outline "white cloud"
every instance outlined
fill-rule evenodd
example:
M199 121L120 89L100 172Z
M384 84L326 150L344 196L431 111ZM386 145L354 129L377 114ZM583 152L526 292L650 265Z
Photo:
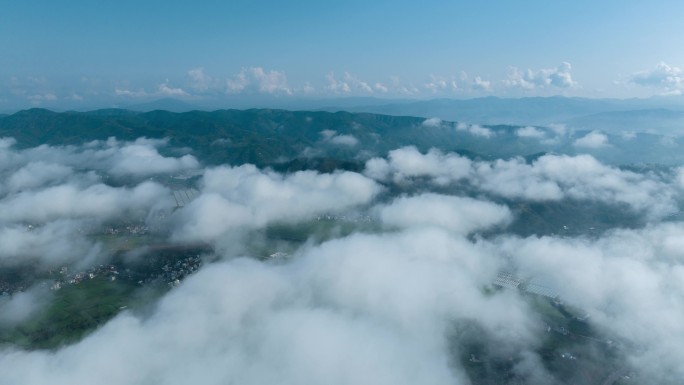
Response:
M321 131L320 134L325 142L337 145L346 146L352 147L357 145L360 141L352 135L348 134L337 134L337 132L333 130L326 129Z
M204 69L201 67L200 67L189 70L187 73L191 80L191 87L201 92L206 91L211 87L213 83L213 79L211 77L204 73Z
M364 173L375 180L403 183L410 182L412 178L427 178L437 185L446 185L461 182L486 192L507 198L537 201L573 199L627 204L633 210L643 213L650 219L658 219L675 212L677 205L675 201L676 192L671 182L654 175L635 173L604 165L589 155L572 156L544 155L530 164L519 158L509 160L483 161L473 161L452 153L444 154L434 148L424 155L414 147L406 147L389 152L388 159L374 158L367 161Z
M377 82L373 85L374 90L381 93L387 93L389 90L387 86L381 83Z
M518 137L527 138L542 139L546 136L545 132L535 127L531 126L526 126L515 131L515 133Z
M188 96L188 93L181 88L169 86L169 81L167 78L163 83L159 84L157 88L157 94L163 96Z
M590 156L545 155L530 163L520 158L492 161L473 161L458 155L432 150L424 154L409 146L366 162L366 176L405 184L420 177L441 185L463 183L478 199L429 193L399 197L376 205L368 211L385 226L320 243L311 239L278 265L226 254L228 261L208 263L143 314L125 311L78 342L52 350L28 351L5 346L0 351L0 383L93 383L105 378L109 384L151 383L330 384L450 384L471 382L459 359L464 352L458 338L469 335L509 362L520 383L547 383L555 380L537 354L547 335L540 317L517 291L486 290L503 267L523 277L543 277L554 283L563 301L587 311L603 338L615 338L632 369L657 383L681 383L684 354L684 223L665 223L634 230L613 230L601 236L576 238L468 235L508 224L513 218L508 207L484 200L487 195L527 200L584 199L623 204L661 216L675 208L684 185L681 168L666 174L640 174L605 165ZM98 256L102 251L78 229L133 209L148 212L170 192L151 181L128 187L111 187L83 175L89 172L73 165L88 158L95 171L113 172L119 155L136 159L143 169L156 169L139 160L165 142L144 139L134 142L94 142L78 147L42 147L17 151L12 139L0 139L0 175L16 186L0 198L0 264L16 263L20 258L52 265ZM301 221L321 213L362 209L373 203L382 188L364 175L347 172L328 174L300 172L284 175L247 165L237 167L219 166L205 171L199 197L173 215L177 239L239 243L231 235L243 228L254 229L276 223ZM41 296L31 292L0 300L0 323L22 322L40 307ZM320 137L330 140L340 136L333 130L323 130ZM30 228L21 221L45 222ZM476 325L469 331L463 324Z
M498 160L494 162L479 162L474 165L474 175L473 182L483 190L502 196L509 198L515 198L529 200L561 200L564 196L562 189L554 179L540 177L533 167L527 165L519 159L516 159L508 161Z
M137 98L146 97L148 96L148 93L141 89L134 91L124 88L122 88L116 87L114 93L117 96L121 96Z
M424 121L423 121L422 125L428 127L440 127L442 123L442 121L440 118L432 117L434 118L429 118Z
M622 170L604 165L589 155L567 156L544 155L531 164L526 164L521 158L507 161L499 160L492 162L480 162L475 165L476 184L485 190L511 198L519 198L535 200L559 200L567 197L582 200L591 200L609 203L625 203L635 210L641 212L652 218L661 218L675 211L674 192L671 187L659 178L648 174L644 175Z
M485 127L475 124L469 124L461 122L456 125L456 129L459 131L464 131L470 133L471 135L484 137L489 138L495 135L493 131Z
M437 76L430 74L430 81L424 84L423 87L431 93L435 94L447 91L457 91L459 88L457 83L454 77L449 77Z
M288 85L285 73L273 70L268 71L260 67L248 67L242 69L239 73L232 78L227 80L226 84L228 93L240 93L244 92L253 93L261 93L275 95L281 94L288 95L292 95L292 90Z
M582 147L592 149L596 149L605 147L609 146L609 141L607 135L597 131L593 131L582 137L575 140L573 144L578 147Z
M467 376L457 360L450 359L450 350L445 337L456 319L473 320L482 326L482 332L501 346L509 347L513 354L535 339L533 333L536 323L527 315L525 302L512 293L504 292L487 295L481 289L495 273L496 265L481 248L460 237L452 237L441 230L422 230L389 235L356 235L302 250L292 264L276 266L243 259L209 265L163 298L147 318L125 312L78 343L52 352L7 350L0 352L0 383L49 383L57 385L95 382L104 377L112 385L148 382L170 384L198 383L213 384L232 382L249 385L269 383L300 384L355 384L364 383L401 385L418 383L449 384L467 382Z
M345 83L350 85L354 89L363 93L372 94L374 91L372 87L365 81L359 79L355 76L345 71L344 75L344 79Z
M684 371L680 364L684 358L682 339L684 335L684 325L678 321L684 311L684 287L681 280L684 275L684 257L681 250L681 238L684 234L682 223L668 223L637 230L616 230L597 240L568 238L534 237L523 239L508 237L502 239L499 246L502 252L511 255L519 269L520 274L531 276L543 276L552 282L564 300L587 311L592 322L625 342L629 347L623 347L629 361L644 378L649 378L658 383L679 383L684 376Z
M345 71L342 80L336 78L334 73L330 72L325 76L328 83L326 88L333 93L349 93L353 92L363 94L372 94L377 91L383 93L387 92L387 87L379 83L372 85Z
M13 192L42 186L50 182L62 181L67 177L73 174L73 168L59 164L39 162L30 162L10 175L5 185L6 192ZM0 188L0 193L4 191L1 186Z
M326 75L326 79L328 82L327 89L335 93L351 93L351 87L346 82L336 79L335 75L332 71Z
M11 325L15 325L29 319L35 315L47 301L50 296L46 294L44 289L36 288L32 288L31 290L17 293L11 296L6 297L4 296L0 297L0 327Z
M301 87L301 91L305 94L311 94L315 92L316 90L316 88L311 85L310 82L306 82L302 88Z
M320 133L319 133L323 138L325 141L329 140L336 135L337 135L337 131L328 129L327 129L320 131Z
M678 167L675 171L676 174L675 179L677 183L680 188L684 189L684 167Z
M260 170L250 164L237 167L222 167L206 170L203 180L202 195L190 204L178 212L179 228L176 232L176 238L211 240L236 229L260 227L274 221L292 222L310 217L317 213L339 211L369 202L382 189L374 181L356 173L348 172L329 174L320 174L309 171L303 171L285 176L272 172Z
M12 146L17 142L10 138L0 139L0 178L4 181L0 186L0 265L29 265L37 268L57 266L64 263L76 263L86 266L99 260L108 254L87 235L92 231L97 231L106 221L122 219L145 222L154 213L169 212L173 204L170 190L152 181L135 184L135 180L148 175L170 173L197 169L198 163L194 157L186 156L177 158L160 156L156 148L165 145L167 141L141 138L133 142L122 142L111 138L106 141L93 141L80 146L42 146L18 150ZM102 183L111 176L116 177L115 184L127 180L128 186L116 187Z
M431 149L427 154L423 155L414 147L406 147L388 152L388 160L374 158L367 161L364 173L370 177L380 180L391 178L396 182L401 183L411 178L420 177L430 177L437 183L443 185L457 181L468 176L471 166L471 160L454 154L444 154L436 149Z
M136 142L125 144L119 148L112 160L113 162L110 172L115 175L135 175L139 176L144 175L170 173L186 170L196 169L199 167L199 163L195 157L191 155L185 155L178 158L161 156L155 147L160 144L138 140Z
M550 129L560 136L564 136L567 132L567 127L563 124L553 123L555 124L549 124L548 127Z
M672 94L680 94L684 88L684 72L678 67L671 66L661 61L654 69L634 73L629 79L632 83L643 86L658 88L662 89L665 93Z
M200 164L193 155L185 155L177 158L162 156L157 149L166 146L168 141L164 139L157 139L139 138L132 142L117 141L114 137L104 141L94 141L80 147L72 146L50 146L44 145L19 151L0 152L0 157L7 157L7 165L11 157L15 163L24 163L37 162L30 171L34 174L41 172L45 178L49 178L49 171L40 169L46 167L52 168L54 172L56 167L69 167L73 168L87 166L92 169L104 171L116 177L131 176L139 177L163 173L171 173L197 169ZM22 175L26 178L25 172L19 172L17 179ZM66 172L62 168L61 172Z
M577 83L572 78L571 73L572 67L570 63L564 62L556 68L551 68L536 70L529 69L522 71L515 67L510 67L507 79L503 83L509 87L516 87L526 89L547 88L551 87L560 88L568 88L577 87Z
M482 79L480 76L476 76L472 84L473 89L477 90L482 91L490 92L492 89L491 85L491 81Z
M352 135L347 134L343 134L341 135L337 135L333 137L330 139L330 143L338 145L347 146L351 147L355 146L360 142L357 138Z
M498 225L507 225L512 219L512 215L507 207L466 197L458 197L426 193L418 196L397 198L389 204L381 206L375 209L382 222L388 225L406 228L432 226L437 226L458 234L465 235L477 230L482 230Z
M47 223L29 227L21 224L6 224L0 226L0 267L11 266L24 266L28 265L35 266L35 262L39 262L41 267L48 267L52 268L69 263L76 262L82 265L86 265L95 261L103 251L99 245L91 241L83 234L83 230L92 227L93 222L80 221L69 219L58 219Z
M0 137L0 149L5 149L9 148L13 146L17 143L15 139L10 137Z
M0 218L5 221L45 222L61 218L109 218L125 216L128 212L140 210L159 204L169 206L171 197L170 192L165 188L153 182L145 182L131 189L111 187L103 184L96 184L83 189L77 186L68 184L50 187L41 190L24 192L18 195L11 195L0 201Z

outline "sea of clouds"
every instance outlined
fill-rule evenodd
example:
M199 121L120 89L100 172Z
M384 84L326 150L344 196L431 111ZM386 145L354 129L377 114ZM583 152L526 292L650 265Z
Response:
M503 269L522 277L543 277L552 284L562 299L585 311L592 323L623 341L624 365L652 383L682 383L684 371L684 223L666 219L678 211L684 185L684 170L675 168L663 173L631 171L603 164L589 155L544 155L530 162L523 159L474 160L452 153L404 147L368 160L362 173L339 171L329 174L307 171L283 174L249 165L203 166L193 155L165 156L160 152L168 142L142 138L129 143L112 139L75 146L42 146L20 150L13 139L3 138L0 147L0 268L29 264L40 270L66 265L89 266L111 257L87 230L113 221L134 218L147 223L163 216L167 242L203 242L213 245L218 258L162 297L148 315L124 311L79 342L51 351L26 351L8 345L0 349L0 384L80 384L105 382L109 384L265 384L466 384L470 381L458 357L457 337L464 322L475 324L493 354L513 360L515 374L526 384L548 384L556 382L537 352L546 331L542 321L519 292L485 290ZM494 197L529 202L573 200L616 205L646 218L641 228L616 228L595 236L517 236L505 230L516 219L513 210ZM244 248L226 246L244 241L239 235L259 231L274 223L296 224L326 213L363 212L378 224L374 231L358 231L321 242L305 242L283 263L270 263L245 254ZM35 287L0 301L0 323L21 323L49 300L49 294ZM156 176L197 173L199 196L183 208L175 208L171 189ZM405 188L418 183L467 188L468 196ZM391 194L398 185L406 193Z

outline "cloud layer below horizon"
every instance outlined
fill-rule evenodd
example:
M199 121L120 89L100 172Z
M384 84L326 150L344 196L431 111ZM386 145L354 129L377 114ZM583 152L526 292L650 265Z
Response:
M249 165L203 168L193 156L166 157L157 150L166 143L142 138L133 142L105 141L70 147L42 146L24 150L15 149L11 139L0 139L0 218L0 267L13 265L22 257L51 268L64 263L86 264L106 258L100 246L81 229L132 216L145 223L163 213L168 230L159 235L178 242L207 242L214 246L218 258L162 297L148 314L125 311L80 341L51 351L25 351L11 347L0 348L0 383L90 383L105 377L110 384L152 383L331 384L361 384L469 383L468 373L459 356L467 349L463 340L476 329L490 357L510 361L517 380L533 384L559 383L538 352L547 334L545 324L529 298L514 290L491 290L493 280L504 270L522 278L542 278L551 283L563 300L587 313L593 326L617 342L631 371L659 383L676 383L684 378L681 317L684 312L684 224L663 219L680 208L683 170L638 173L606 165L588 155L544 155L530 162L520 158L485 161L433 150L422 153L412 146L393 150L387 156L369 159L363 173L337 171L329 174L306 171L283 174ZM516 236L505 230L516 218L508 202L559 202L569 199L625 208L647 219L647 226L631 229L612 229L596 236ZM375 224L323 240L302 242L287 260L276 263L260 260L236 245L247 241L238 235L261 231L273 224L294 225L311 222L317 215L354 213L366 216ZM197 199L174 211L170 186L147 179L149 175L200 174ZM17 322L41 306L44 292L31 291L0 302L0 323ZM536 136L536 132L527 128L522 134Z

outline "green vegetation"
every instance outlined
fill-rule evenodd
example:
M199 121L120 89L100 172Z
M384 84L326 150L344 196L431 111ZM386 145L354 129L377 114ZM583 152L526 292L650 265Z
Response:
M81 144L85 141L106 139L113 136L121 140L133 140L140 137L159 138L170 138L170 145L177 148L186 147L192 148L195 155L206 164L236 164L251 163L260 166L271 166L283 171L295 171L303 169L313 169L328 172L338 169L359 170L364 166L358 159L359 152L382 155L391 150L412 144L424 152L433 146L446 151L462 151L473 157L506 156L544 151L542 147L528 143L520 144L516 139L514 126L495 126L499 139L477 137L452 128L422 126L424 118L393 116L362 113L306 111L290 111L266 109L256 110L220 110L211 112L197 111L178 113L155 111L144 113L122 110L103 110L88 112L71 112L57 113L42 109L30 109L0 119L0 137L15 137L18 147L30 147L46 144L58 145ZM321 133L325 130L331 130L340 135L352 135L360 142L355 146L336 145L325 141ZM502 146L501 139L507 144Z
M45 348L53 348L61 345L79 340L85 334L106 322L119 312L122 307L131 305L134 298L133 294L136 289L133 283L122 280L113 281L108 277L99 276L92 279L87 279L77 285L67 285L56 291L52 302L34 318L13 328L0 329L0 343L11 343L26 349Z

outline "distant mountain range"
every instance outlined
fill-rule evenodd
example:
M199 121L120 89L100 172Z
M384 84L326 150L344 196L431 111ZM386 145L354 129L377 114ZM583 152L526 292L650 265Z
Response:
M141 112L160 110L175 112L208 111L227 109L280 109L297 111L362 112L400 116L411 116L490 125L535 125L564 124L573 129L582 130L600 130L615 133L619 131L648 132L670 135L684 135L684 96L676 96L624 99L601 99L566 97L561 96L512 98L488 97L469 99L440 99L426 100L404 99L386 99L370 97L356 97L325 99L248 95L234 96L224 95L207 98L180 99L168 98L127 104L119 103L116 107ZM93 106L83 106L79 111L95 110Z
M207 110L224 109L227 105L239 108L271 106L289 110L303 110L363 112L400 116L412 116L428 118L436 117L445 120L482 124L538 125L565 124L570 128L582 130L600 130L614 133L623 131L659 133L669 135L684 135L684 97L656 97L645 99L606 99L572 98L555 96L549 97L508 98L489 97L470 99L390 100L375 98L349 98L314 100L295 100L274 98L260 103L255 100L227 100L222 103L203 101L185 101L173 99L162 99L148 103L126 106L127 109L144 112L155 110L166 110L174 112L186 112L194 110Z
M545 125L554 124L565 124L571 128L578 129L615 131L654 132L668 134L684 134L684 97L637 99L602 99L557 97L535 97L511 99L492 97L462 100L446 99L393 103L382 105L361 105L344 108L353 112L368 112L395 115L405 115L437 118L483 124ZM336 110L335 106L325 110Z
M587 137L590 129L561 130L557 127L522 128L526 125L471 125L421 117L399 116L366 113L274 110L270 109L195 111L179 113L159 110L144 112L119 109L108 109L85 112L55 112L43 109L30 109L0 118L0 137L14 137L19 148L48 144L56 145L77 144L113 136L125 141L140 137L169 138L170 148L190 148L199 159L208 164L228 163L233 164L251 163L288 170L308 168L332 170L339 166L348 169L359 169L365 160L372 156L385 155L388 151L412 144L424 152L433 147L487 159L530 155L549 152L566 154L589 153L606 162L617 164L657 163L662 164L684 164L684 138L626 129ZM642 116L644 125L664 115L672 120L682 119L683 112L665 110L641 110L594 114L593 121L618 128L621 122L637 121Z

